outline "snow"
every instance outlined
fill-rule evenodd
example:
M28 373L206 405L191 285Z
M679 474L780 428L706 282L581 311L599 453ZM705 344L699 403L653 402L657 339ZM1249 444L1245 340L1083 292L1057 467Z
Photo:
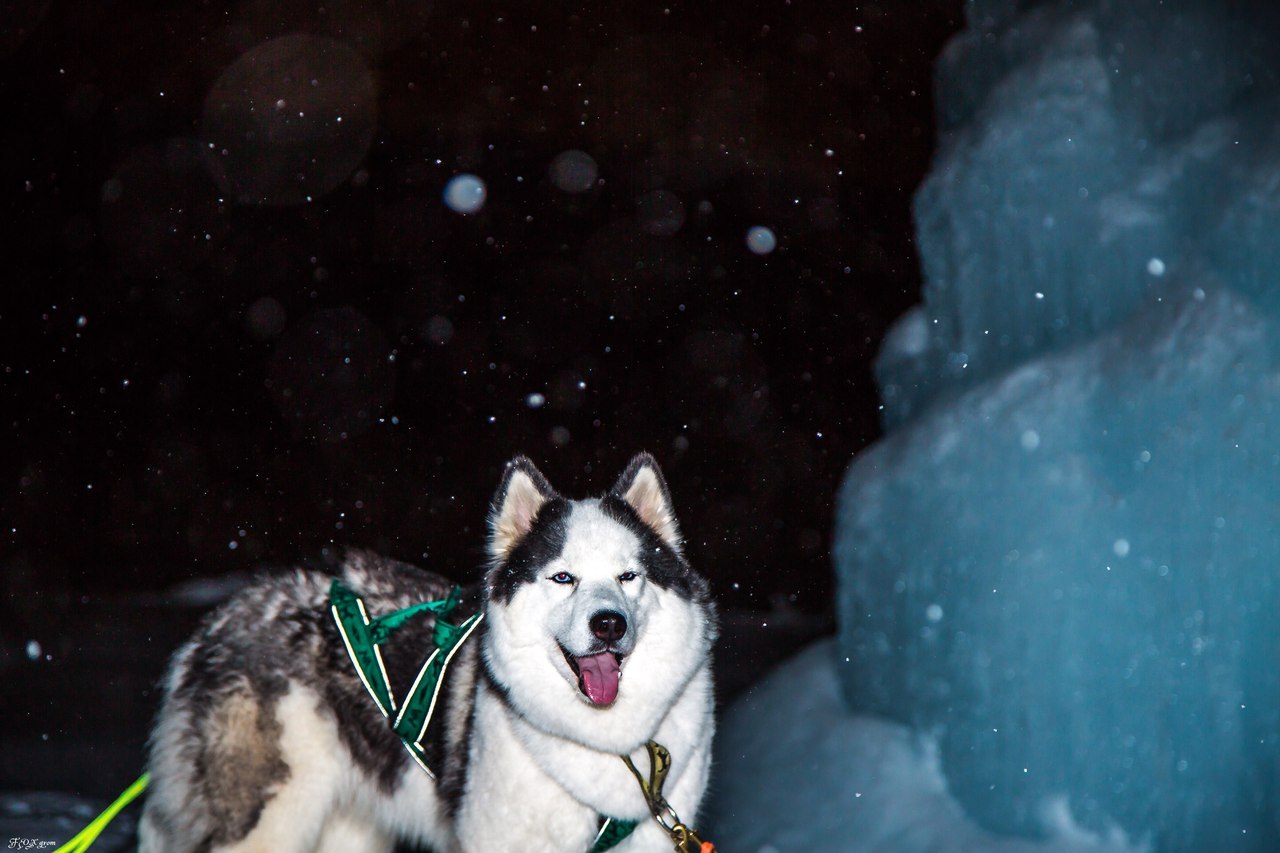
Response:
M819 641L758 684L724 714L717 737L712 796L705 820L706 836L721 849L747 853L795 851L854 853L873 850L934 851L986 850L1007 853L1066 853L1070 851L1135 849L1119 834L1102 838L1085 832L1071 821L1069 803L1060 797L1046 803L1040 819L1047 840L1039 842L997 837L971 822L946 788L934 739L913 734L906 726L848 712L840 698L833 641Z
M50 851L67 842L92 821L107 804L67 794L48 792L0 792L0 843L10 850L41 850ZM107 825L92 847L93 853L119 853L136 848L134 829L136 822L136 809L126 809Z

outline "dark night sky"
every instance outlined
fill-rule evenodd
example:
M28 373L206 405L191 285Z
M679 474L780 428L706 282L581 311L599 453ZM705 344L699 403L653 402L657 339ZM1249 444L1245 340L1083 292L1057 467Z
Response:
M603 3L592 5L336 1L319 6L256 0L169 4L8 0L0 17L0 199L9 240L0 310L0 398L7 436L0 485L4 598L46 589L97 591L147 588L314 555L329 543L362 545L465 578L481 561L484 513L502 463L517 451L530 455L564 493L603 491L635 451L648 448L665 467L694 559L728 605L762 608L787 595L805 609L830 611L829 543L835 487L851 456L879 435L870 364L888 323L920 297L908 205L932 153L931 61L960 22L960 1L884 4L795 2ZM587 152L602 179L583 193L565 193L549 176L549 164L568 149ZM484 209L464 218L440 202L445 182L462 171L481 176L489 191ZM763 258L748 251L743 236L753 224L773 228L780 245Z

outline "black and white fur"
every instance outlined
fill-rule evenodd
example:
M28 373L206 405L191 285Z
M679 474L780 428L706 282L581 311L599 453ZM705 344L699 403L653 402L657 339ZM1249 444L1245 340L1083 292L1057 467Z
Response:
M618 852L670 850L671 842L649 816L638 786L619 754L647 769L646 741L653 739L669 748L674 761L664 794L683 819L693 824L707 783L714 721L709 653L717 628L706 581L686 563L667 487L653 458L641 453L603 498L577 501L561 498L529 460L519 457L507 465L490 513L489 564L483 584L469 591L470 605L485 617L449 668L426 753L433 780L409 756L357 678L328 610L329 573L308 568L257 582L216 611L173 659L150 748L151 787L140 830L141 853L221 852L258 853L391 851L397 838L442 851L587 851L596 835L598 814L642 821ZM442 577L369 554L351 553L337 569L340 576L364 601L371 617L446 595L452 584ZM432 619L427 615L402 628L382 649L391 684L400 696L430 649Z

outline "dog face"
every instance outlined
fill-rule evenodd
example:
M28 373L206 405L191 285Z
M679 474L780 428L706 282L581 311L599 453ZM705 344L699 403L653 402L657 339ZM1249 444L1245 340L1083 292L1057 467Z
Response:
M559 496L528 459L518 457L508 465L490 511L490 568L486 578L488 631L484 648L486 665L493 681L522 716L545 731L618 752L619 744L642 743L661 719L670 702L705 662L716 629L707 584L685 561L667 486L654 459L645 453L635 457L609 493L598 499L572 501Z

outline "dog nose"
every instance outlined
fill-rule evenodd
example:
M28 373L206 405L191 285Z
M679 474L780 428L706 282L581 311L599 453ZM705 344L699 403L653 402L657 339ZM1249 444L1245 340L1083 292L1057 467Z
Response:
M592 616L590 620L590 629L596 637L606 642L614 642L623 637L627 629L626 619L622 614L614 611L601 611Z

